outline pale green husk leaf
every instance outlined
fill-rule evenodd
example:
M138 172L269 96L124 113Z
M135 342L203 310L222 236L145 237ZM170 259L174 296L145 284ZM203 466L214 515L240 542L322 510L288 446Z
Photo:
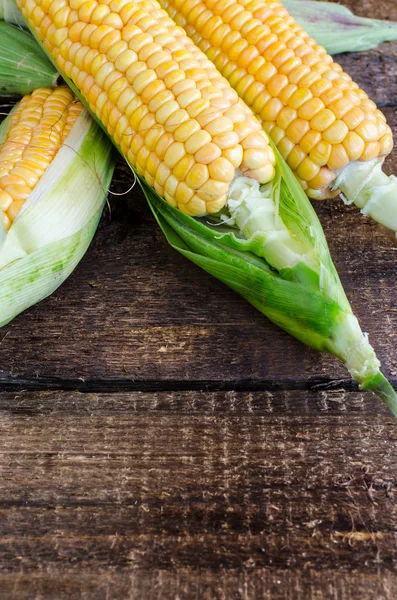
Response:
M54 87L59 76L57 71L29 33L12 25L0 21L0 96L20 96L25 95L40 87Z
M0 0L0 19L13 24L17 25L21 27L26 27L25 21L19 9L13 1L14 0Z
M23 310L51 294L68 276L83 256L96 229L106 198L108 188L114 169L114 159L110 142L87 113L83 111L64 144L31 194L6 235L3 231L0 253L0 324L4 325Z
M303 29L321 45L325 47L330 55L335 53L364 51L374 48L383 42L397 41L397 23L383 20L364 18L356 16L346 7L334 2L319 2L312 0L283 0L283 4Z

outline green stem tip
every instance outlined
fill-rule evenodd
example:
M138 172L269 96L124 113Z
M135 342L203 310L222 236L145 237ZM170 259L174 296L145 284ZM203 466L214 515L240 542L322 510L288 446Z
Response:
M368 390L373 392L382 399L389 409L393 416L397 418L397 395L395 391L390 383L383 374L379 371L369 378L363 382L360 388Z

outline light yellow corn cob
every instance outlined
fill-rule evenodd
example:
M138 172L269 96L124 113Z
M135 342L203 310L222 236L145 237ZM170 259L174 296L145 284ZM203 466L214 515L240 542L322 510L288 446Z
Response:
M54 90L49 88L41 88L26 96L22 99L12 114L9 129L3 144L0 148L0 205L2 224L8 230L30 194L63 144L71 129L83 109L83 105L76 99L68 87L62 86Z
M21 0L18 4L29 25L38 36L59 67L74 83L127 159L156 191L170 203L192 216L218 212L225 205L230 184L238 173L251 177L264 184L273 178L275 158L267 139L254 115L239 99L237 94L204 55L156 3L146 0L128 1L118 0L102 3L91 0Z
M369 161L387 155L393 147L392 134L384 116L369 98L315 41L299 27L278 0L160 0L160 4L206 54L237 92L261 119L265 130L270 136L310 197L319 199L336 195L332 185L340 171L354 161Z

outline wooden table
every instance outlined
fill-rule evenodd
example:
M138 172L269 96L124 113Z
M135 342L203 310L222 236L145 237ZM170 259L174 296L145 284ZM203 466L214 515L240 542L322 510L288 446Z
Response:
M315 353L280 331L235 294L172 251L165 242L137 191L132 194L127 207L126 197L114 197L89 252L71 278L50 298L22 315L0 333L0 599L260 600L391 600L397 598L396 552L397 506L397 427L385 408L369 393L359 393L338 361ZM379 354L386 374L397 384L397 247L394 235L335 200L317 205L337 267L355 310ZM382 107L397 132L397 47L396 43L368 53L340 57L340 62ZM397 19L396 0L344 0L359 14ZM386 165L397 174L396 151Z

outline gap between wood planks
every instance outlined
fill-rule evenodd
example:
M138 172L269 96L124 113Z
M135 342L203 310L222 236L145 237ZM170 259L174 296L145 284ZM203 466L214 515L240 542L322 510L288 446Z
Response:
M35 391L73 391L85 393L118 392L168 392L191 391L220 392L261 392L282 390L287 391L309 391L316 392L330 390L340 390L348 392L357 392L359 388L357 383L350 379L335 379L323 377L311 377L300 381L286 378L256 381L250 380L227 381L195 380L151 380L83 378L71 379L61 379L49 377L28 378L20 377L0 379L0 392ZM397 388L397 379L390 379L392 386Z

